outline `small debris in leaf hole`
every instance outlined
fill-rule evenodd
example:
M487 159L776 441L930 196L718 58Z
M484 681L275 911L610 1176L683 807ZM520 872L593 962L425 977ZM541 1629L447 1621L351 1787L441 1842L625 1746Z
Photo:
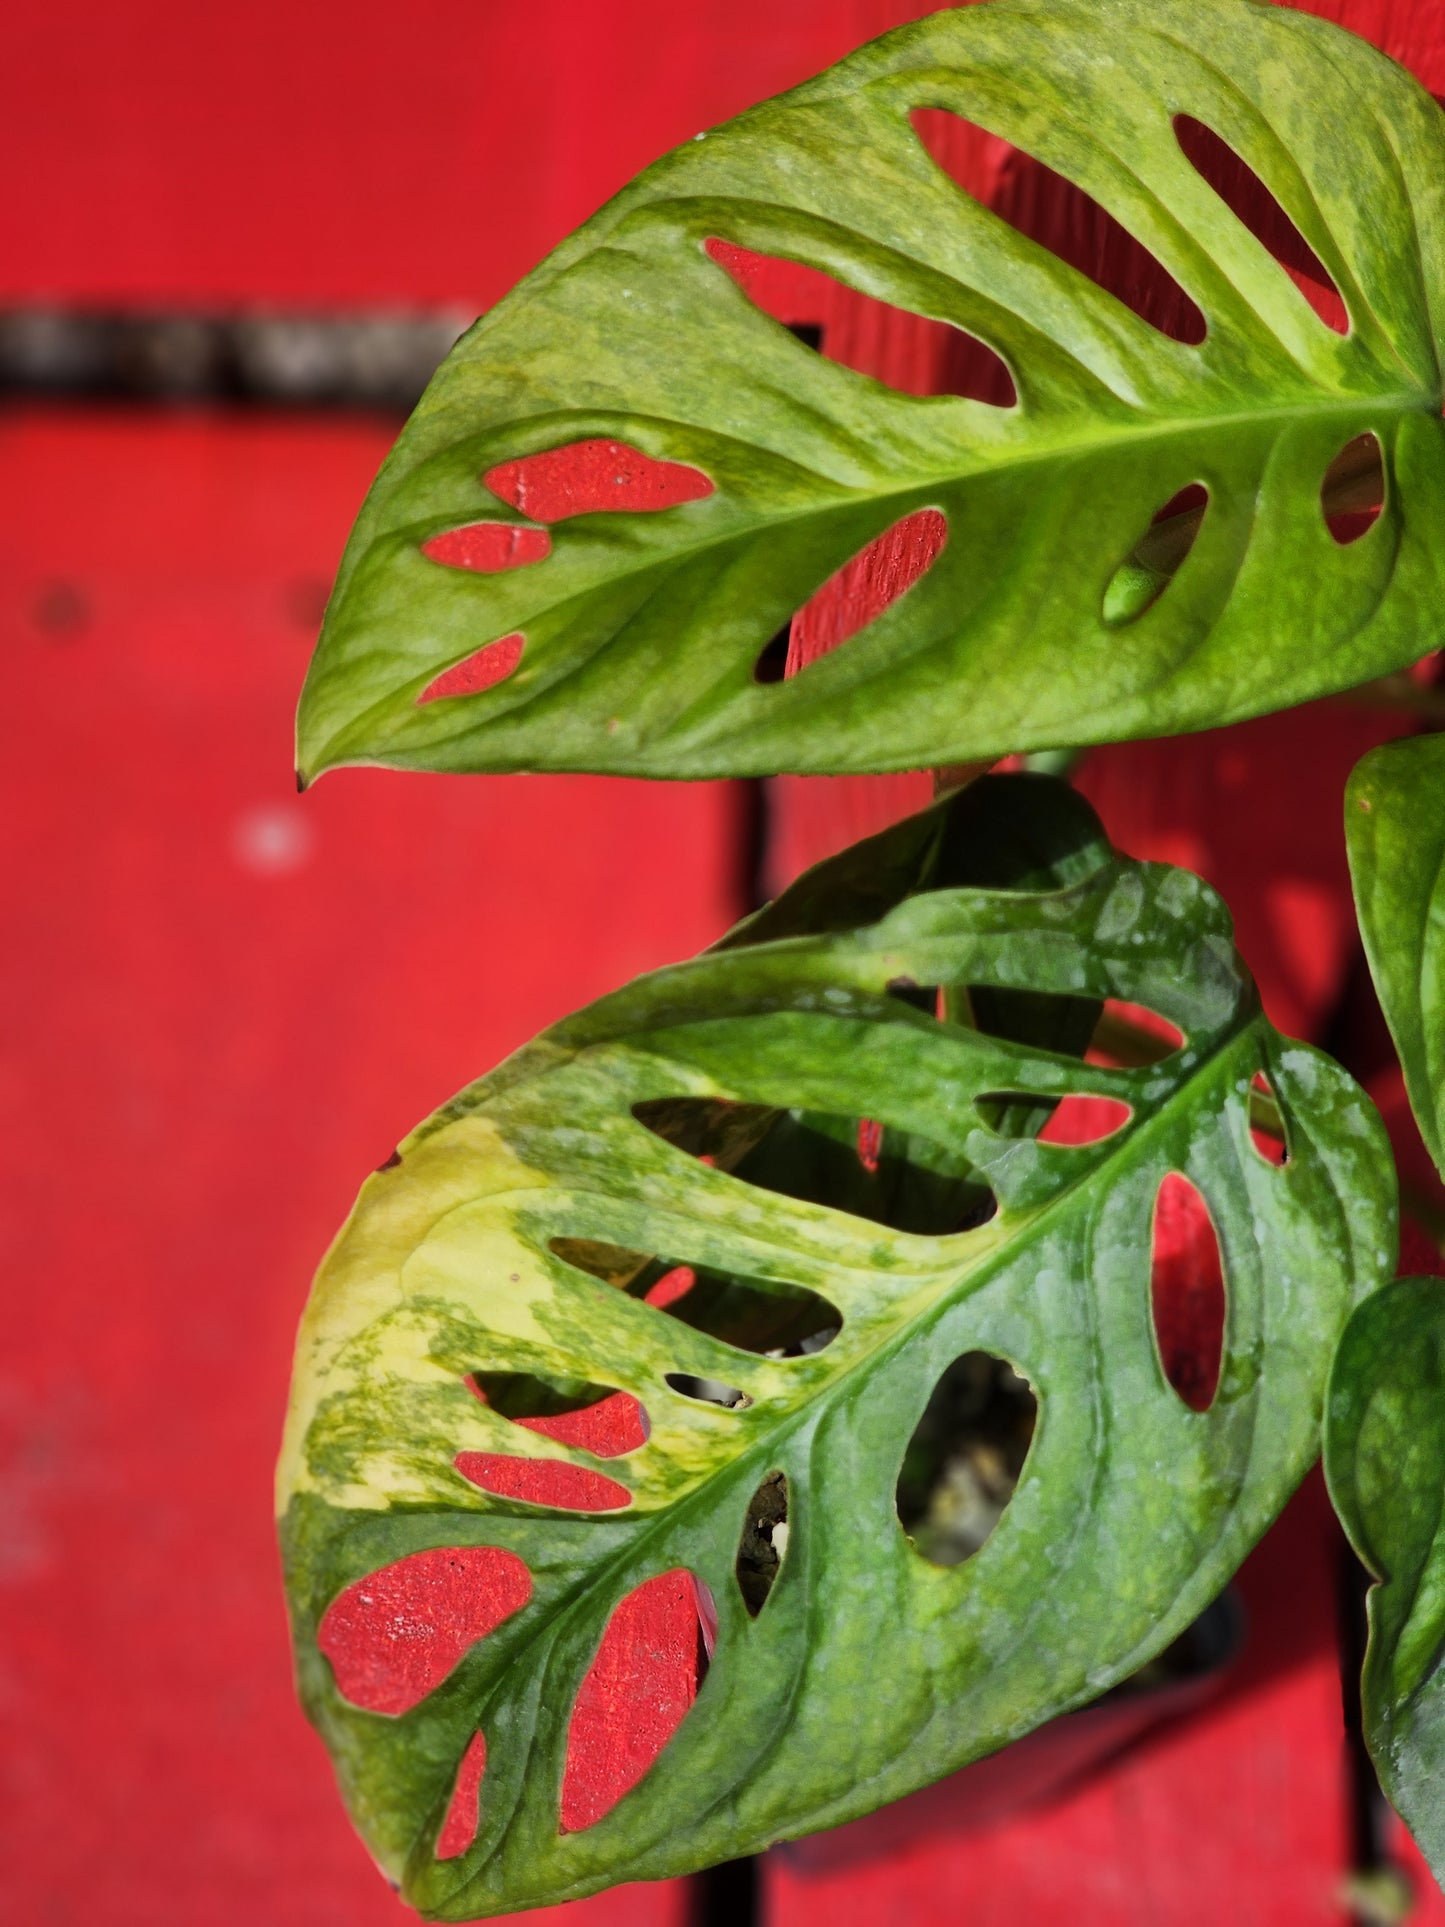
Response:
M788 1531L788 1485L785 1473L775 1470L766 1475L749 1501L736 1558L736 1577L749 1616L755 1619L766 1602L785 1556Z
M669 1387L687 1398L733 1410L742 1410L752 1405L752 1399L742 1390L719 1381L682 1373L665 1373L664 1378Z

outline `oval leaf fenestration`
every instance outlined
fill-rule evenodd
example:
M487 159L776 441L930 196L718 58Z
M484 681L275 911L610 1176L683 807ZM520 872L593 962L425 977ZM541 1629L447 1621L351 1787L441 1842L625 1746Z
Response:
M373 1852L427 1916L458 1920L560 1901L621 1880L662 1877L849 1818L955 1768L1111 1686L1165 1646L1213 1597L1314 1456L1327 1361L1351 1306L1389 1273L1395 1234L1391 1168L1378 1117L1338 1066L1268 1027L1217 898L1190 874L1114 855L1079 797L1044 778L991 778L817 869L709 954L642 979L559 1024L425 1122L368 1184L322 1270L302 1329L280 1484L283 1544L302 1692ZM654 1761L592 1825L563 1825L570 1719L619 1603L664 1574L684 1574L715 1610L705 1677ZM442 1670L425 1698L393 1717L347 1701L317 1640L331 1602L374 1574L428 1549L493 1548L517 1563L519 1604ZM1009 1361L1037 1399L1037 1424L1008 1507L972 1558L949 1569L922 1556L899 1524L898 1483L912 1433L947 1367L967 1352ZM1169 1171L1195 1184L1216 1224L1230 1301L1218 1390L1208 1412L1191 1411L1166 1380L1150 1316L1150 1217ZM822 1349L751 1353L630 1294L625 1280L559 1258L557 1240L817 1294L843 1321ZM998 1212L972 1229L921 1234L846 1209L839 1161L826 1164L827 1205L769 1179L769 1156L794 1161L802 1123L852 1158L863 1192L893 1162L936 1195L991 1193ZM646 1441L604 1460L489 1409L472 1388L492 1373L623 1392L649 1415ZM458 1454L522 1453L603 1473L631 1494L626 1508L571 1512L480 1489L455 1471ZM639 1121L638 1108L684 1098L760 1108L732 1149L713 1165ZM1157 1010L1185 1040L1164 1061L1117 1069L1081 1055L1105 1001ZM741 1524L771 1476L787 1482L787 1541L755 1618L737 1577ZM1118 1099L1129 1122L1095 1143L1047 1143L1032 1135L1070 1092ZM1250 1081L1262 1070L1290 1129L1291 1162L1269 1166L1250 1141ZM474 1842L447 1825L459 1771L480 1732L487 1770ZM907 984L971 988L943 1003L990 1028L937 1017L896 993ZM688 1395L677 1383L735 1388L745 1403Z
M352 534L301 705L301 776L355 761L450 770L581 769L663 776L909 768L1215 725L1353 685L1427 653L1445 605L1445 464L1438 301L1445 278L1445 123L1428 93L1376 51L1331 24L1249 0L999 0L918 21L864 48L826 75L693 140L646 171L469 331L441 368L374 487ZM951 110L1066 176L1139 240L1204 313L1202 342L1171 340L1077 270L963 193L929 155L909 115ZM901 393L815 353L755 305L714 256L718 243L811 266L870 297L973 334L1008 363L1018 405ZM948 537L927 575L841 648L788 681L755 679L761 652L817 590L886 530L925 510L944 519ZM1349 331L1339 334L1179 146L1179 115L1214 134L1266 188L1345 303ZM574 444L688 476L692 486L634 509L627 487L508 504L494 478ZM1384 510L1368 534L1344 547L1332 539L1320 487L1341 447L1370 433L1382 450ZM522 516L547 525L548 557L493 575L437 565L426 549L447 532ZM1208 492L1195 541L1150 517L1191 484ZM520 656L506 679L441 680L504 638ZM1133 546L1141 591L1121 614L1109 592Z

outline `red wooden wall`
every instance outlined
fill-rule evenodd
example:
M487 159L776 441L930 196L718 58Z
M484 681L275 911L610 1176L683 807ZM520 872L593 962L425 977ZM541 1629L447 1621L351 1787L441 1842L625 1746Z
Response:
M531 777L474 781L348 772L298 802L290 786L290 713L326 580L391 427L365 420L25 408L0 416L0 646L7 666L0 857L11 934L0 952L0 1237L9 1317L0 1363L0 1846L10 1918L101 1927L397 1922L404 1916L347 1830L320 1750L293 1707L269 1518L269 1481L295 1321L309 1273L362 1175L413 1119L548 1020L638 970L706 943L733 914L729 791ZM537 0L525 9L456 0L210 9L169 0L10 9L0 21L1 301L482 308L652 155L921 11L907 0ZM969 1923L1336 1923L1348 1853L1333 1604L1335 1535L1314 1481L1242 1575L1253 1636L1223 1699L1043 1815L919 1845L829 1879L768 1866L764 1910L774 1927L840 1914L867 1927ZM1326 706L1207 739L1098 754L1080 779L1125 847L1197 866L1226 891L1278 1022L1317 1031L1337 994L1350 949L1337 800L1344 772L1380 723ZM926 783L780 785L779 874L918 800ZM1336 0L1316 8L1374 35L1445 93L1445 11L1417 0ZM579 1903L577 1927L680 1924L685 1891L678 1884Z

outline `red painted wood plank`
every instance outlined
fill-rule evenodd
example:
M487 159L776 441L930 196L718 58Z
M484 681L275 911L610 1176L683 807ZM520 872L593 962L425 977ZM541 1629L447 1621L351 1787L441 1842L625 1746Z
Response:
M417 0L402 19L380 0L313 0L305 8L261 0L240 12L174 0L135 0L122 11L81 0L65 10L18 6L0 12L0 172L26 188L7 202L0 294L133 302L457 304L464 320L495 301L550 248L654 157L766 96L798 83L869 37L930 9L926 0L698 0L683 9L666 0L536 0L528 7Z
M386 426L29 413L0 424L0 641L10 678L1 732L0 884L18 940L0 951L0 1264L10 1288L0 1380L1 1604L6 1742L0 1750L0 1845L12 1917L122 1927L399 1922L406 1918L350 1835L322 1752L294 1706L270 1519L270 1480L295 1328L308 1278L365 1173L425 1111L567 1008L716 937L729 919L730 801L723 787L521 777L472 782L347 771L297 799L291 777L291 712L325 586L356 504L390 437ZM566 1916L594 1927L680 1927L680 1889L629 1889Z

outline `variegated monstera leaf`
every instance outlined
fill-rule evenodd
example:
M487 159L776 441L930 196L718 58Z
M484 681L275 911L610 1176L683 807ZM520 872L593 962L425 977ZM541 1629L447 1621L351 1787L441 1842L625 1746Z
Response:
M1335 1063L1269 1028L1218 899L1192 875L1113 854L1084 804L1044 778L991 778L816 871L712 953L644 978L551 1029L422 1125L371 1179L322 1270L303 1327L280 1484L283 1541L302 1690L371 1849L425 1914L454 1921L569 1898L622 1879L666 1876L858 1815L1106 1690L1166 1645L1211 1600L1315 1455L1325 1367L1349 1309L1391 1271L1395 1237L1392 1169L1375 1112ZM1005 1360L1037 1400L1037 1421L1012 1501L974 1556L946 1567L900 1517L900 1476L922 1414L956 1360ZM1179 1173L1206 1199L1221 1249L1228 1306L1216 1392L1204 1410L1170 1384L1151 1307L1151 1217ZM621 1691L614 1636L642 1600L712 1652L674 1695L667 1744L598 1767L596 1706ZM1082 1055L1102 1003L1113 998L1157 1012L1181 1038L1160 1060L1121 1069ZM1127 1121L1087 1144L1036 1135L1062 1098L1109 1098ZM1251 1141L1251 1085L1262 1073L1283 1116L1289 1158L1271 1163Z
M587 769L662 776L906 768L1206 727L1344 688L1423 656L1439 640L1445 483L1440 306L1445 285L1445 121L1424 89L1373 49L1325 22L1251 0L998 0L925 18L662 159L596 215L465 336L440 370L374 485L348 547L300 708L298 762L304 779L346 762L442 769ZM990 135L1057 173L1133 236L1197 327L1166 332L960 188L930 152L918 114ZM794 263L953 336L962 367L992 355L989 394L909 394L815 353L749 298L747 263ZM763 679L768 644L838 571L861 568L890 529L910 555L907 594L789 680ZM1383 499L1373 528L1329 524Z

